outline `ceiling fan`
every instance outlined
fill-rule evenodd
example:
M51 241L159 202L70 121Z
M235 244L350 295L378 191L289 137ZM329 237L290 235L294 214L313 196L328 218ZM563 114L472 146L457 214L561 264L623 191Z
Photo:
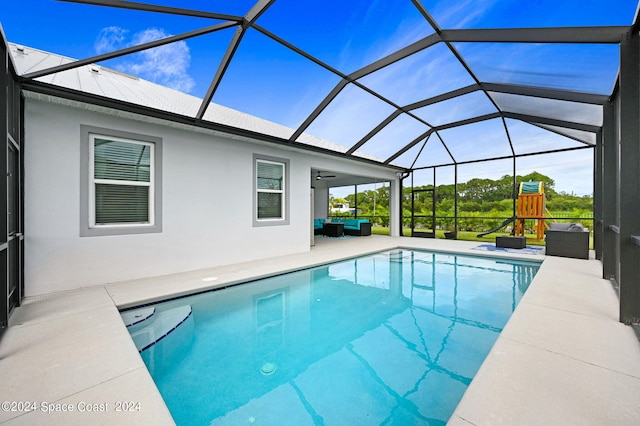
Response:
M320 171L318 171L315 179L318 180L319 180L327 178L334 178L337 176L333 175L322 175Z

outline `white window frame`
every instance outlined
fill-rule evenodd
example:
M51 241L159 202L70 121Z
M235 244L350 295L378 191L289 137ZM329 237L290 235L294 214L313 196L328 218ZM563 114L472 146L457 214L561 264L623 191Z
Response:
M254 226L289 225L289 164L289 160L263 156L254 155L253 170L254 173L253 178L254 193L253 202L254 207L253 220ZM272 189L263 189L258 187L258 167L259 163L273 164L282 166L283 170L283 175L282 188L278 190ZM275 193L280 194L282 198L281 209L281 213L280 217L274 218L258 218L258 197L259 193Z
M162 139L158 137L133 133L125 131L101 128L81 124L81 152L80 215L80 237L158 233L162 232ZM94 152L96 138L149 146L151 147L150 168L150 182L143 182L94 178L95 163ZM115 223L104 224L96 223L95 198L95 189L97 184L114 184L124 186L145 186L149 188L148 210L149 214L147 222Z
M155 169L154 165L155 151L155 146L153 143L91 133L89 137L90 160L89 167L90 184L89 189L89 228L125 227L148 226L153 226L155 222L154 200L155 178ZM141 145L150 147L150 177L149 182L118 180L100 179L95 178L95 138L137 145ZM106 184L122 186L144 186L148 188L148 221L142 222L114 223L96 223L96 203L95 197L96 193L95 189L97 184Z

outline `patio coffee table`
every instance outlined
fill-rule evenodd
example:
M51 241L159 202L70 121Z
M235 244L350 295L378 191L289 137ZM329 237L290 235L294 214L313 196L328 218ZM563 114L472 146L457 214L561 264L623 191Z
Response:
M323 226L323 234L327 236L334 237L339 237L344 235L344 224L342 223L325 223Z
M521 249L526 247L526 237L522 236L496 236L496 247Z

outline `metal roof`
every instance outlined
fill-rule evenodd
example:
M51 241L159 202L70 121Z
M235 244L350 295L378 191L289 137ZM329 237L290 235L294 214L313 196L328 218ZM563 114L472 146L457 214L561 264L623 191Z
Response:
M161 5L109 0L68 0L75 7L85 7L90 12L101 12L97 6L121 9L123 13L136 13L150 20L159 15L196 20L196 28L156 40L77 60L13 44L10 49L19 74L32 90L64 88L180 116L193 125L221 124L231 129L249 130L279 143L318 148L341 155L409 169L493 159L594 146L603 122L603 108L615 88L620 60L619 44L631 30L636 17L637 0L614 0L608 3L575 1L523 3L515 2L408 0L389 2L302 2L291 0L220 2L218 10L203 11L166 5L186 3L166 0ZM134 53L186 40L210 46L210 87L199 96L190 95L114 70L113 63Z
M193 117L203 101L196 97L140 78L92 63L47 75L34 79L39 82L68 89L167 112L186 117ZM293 129L211 102L203 116L202 120L285 139L292 133ZM61 65L76 64L76 60L14 43L7 43L18 75L27 75ZM345 152L348 148L304 133L299 139L299 142L335 152ZM359 153L363 157L376 161L380 160Z

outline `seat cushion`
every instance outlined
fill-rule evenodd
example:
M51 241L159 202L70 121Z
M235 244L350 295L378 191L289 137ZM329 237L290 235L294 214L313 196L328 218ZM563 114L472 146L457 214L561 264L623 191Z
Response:
M573 224L569 223L552 222L548 225L550 226L550 230L567 231L568 231L570 227Z
M577 232L584 232L586 231L583 225L579 223L571 223L568 230L570 231Z
M359 229L359 221L355 219L348 219L344 221L345 225L345 228L355 229Z

